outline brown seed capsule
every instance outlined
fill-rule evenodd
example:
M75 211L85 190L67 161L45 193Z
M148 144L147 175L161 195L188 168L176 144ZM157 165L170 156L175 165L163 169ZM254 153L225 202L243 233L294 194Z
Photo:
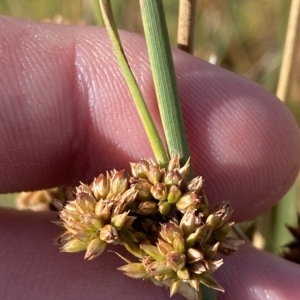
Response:
M97 202L93 197L86 193L80 192L82 193L77 193L76 200L75 199L76 206L79 212L82 213L90 212L94 212L95 208L95 205Z
M91 188L95 197L97 200L104 199L106 198L110 190L110 178L108 172L106 177L104 174L100 174L97 178L95 178L91 185Z
M118 270L120 270L124 272L125 274L126 275L132 278L141 279L145 279L148 277L149 277L147 272L146 271L146 270L142 263L130 263L128 264L118 268Z
M89 243L87 247L86 253L84 258L90 260L102 254L106 247L107 243L103 241L98 238L93 238Z
M130 163L131 167L131 171L133 176L139 178L147 179L149 170L149 162L145 160L141 160L137 163Z
M230 232L232 228L235 223L233 222L230 222L226 223L221 227L216 230L214 230L213 235L214 238L218 240L220 240L226 237Z
M162 201L164 202L160 202L158 205L159 212L164 216L167 216L170 212L172 208L172 205L166 201Z
M190 157L185 164L184 166L179 169L179 173L181 174L182 180L183 182L187 182L188 180L188 179L190 172Z
M150 165L149 167L148 180L153 184L155 184L161 180L162 176L161 170L160 170L159 166L154 165Z
M218 242L216 243L212 246L205 250L205 259L209 261L213 259L215 256L218 250L220 243L221 242Z
M163 239L158 239L157 247L159 250L161 254L165 256L168 253L174 251L173 247L168 243L162 240Z
M76 188L76 194L79 193L86 193L90 195L91 197L93 194L91 188L87 185L81 182L80 181L80 185L77 187Z
M128 216L126 219L124 224L123 225L122 229L125 230L129 230L129 229L132 225L134 221L136 218L137 217L132 216Z
M200 280L198 279L199 275L195 274L191 274L189 281L190 286L194 288L197 291L199 291L200 284Z
M211 214L207 217L206 223L214 229L214 230L219 228L228 221L233 211L228 203L223 203L214 209Z
M218 250L218 252L222 254L227 256L231 255L237 251L242 244L244 244L244 241L229 237L225 238L226 239L221 240Z
M178 155L174 155L169 162L168 167L168 171L173 171L180 168L180 162L179 157Z
M87 247L88 243L77 239L72 239L61 247L61 252L77 252L84 251Z
M224 292L225 291L223 287L208 273L206 271L206 273L199 275L199 281L205 285L213 289L218 290L222 292Z
M186 239L186 247L189 248L193 247L197 240L199 239L203 241L207 241L211 234L212 230L207 224L204 224L196 229L195 232L191 233Z
M151 192L150 191L152 187L152 184L147 180L140 178L131 178L130 180L131 186L135 188L138 192L137 197L137 199L142 200L149 200L152 196Z
M177 271L181 269L185 266L186 258L185 254L173 251L166 255L166 259L167 265L175 271Z
M215 271L222 265L223 265L224 261L223 263L223 259L218 259L220 260L208 261L208 267L210 273L211 271L211 273Z
M174 239L177 237L183 237L183 233L180 227L179 226L174 224L174 223L169 222L161 225L161 229L160 234L161 238L171 244L173 244Z
M99 200L101 201L98 201L95 207L95 211L96 215L98 215L100 219L104 222L108 221L111 215L111 208L113 204L112 202L108 202L104 200Z
M187 236L193 232L195 231L195 210L189 209L184 213L184 214L180 222L180 225L179 225L183 232L184 232L185 236Z
M190 276L190 273L187 267L184 267L182 268L177 271L177 275L179 279L184 280L184 281L189 280Z
M179 185L180 182L182 178L179 172L180 171L169 171L167 172L166 173L164 179L164 183L168 186L175 185Z
M148 275L153 276L164 276L174 272L173 271L171 267L167 266L166 261L155 261L146 266L146 270L148 274Z
M200 199L199 199L197 194L192 192L188 192L183 195L176 204L176 207L182 212L184 212L189 209L193 209L197 210L201 205Z
M161 261L165 260L165 256L161 254L161 253L157 247L152 245L140 245L140 247L147 255L151 256L154 260Z
M104 226L104 223L98 215L94 213L90 212L86 212L80 216L82 222L89 227L90 227L91 230L96 229L94 230L98 230Z
M65 228L73 234L76 234L77 232L84 231L86 229L86 225L78 222L69 221L69 222L65 224Z
M185 241L183 237L181 236L175 236L174 240L173 241L173 245L174 251L181 253L184 253L185 251Z
M79 212L75 210L75 211L70 209L65 209L61 211L60 214L59 213L61 219L66 223L68 223L72 221L75 222L80 222L80 214ZM68 208L71 206L69 204Z
M187 189L188 192L194 192L199 195L201 190L202 190L204 181L202 177L200 176L193 178L192 180L188 182Z
M153 186L151 188L151 193L154 198L159 201L163 201L167 199L168 194L168 190L166 186L163 184L158 182Z
M93 230L82 230L84 231L80 231L73 235L73 237L84 242L88 242L92 240L90 239L93 239L95 235L95 231Z
M182 194L182 193L179 187L178 187L174 185L172 185L169 189L169 191L167 199L169 203L174 204L179 200Z
M55 243L59 245L63 245L67 243L68 242L73 239L73 234L71 232L67 231L66 231L61 234L55 239L54 240Z
M108 224L101 229L100 234L100 236L99 234L101 240L106 242L109 243L113 243L117 241L118 239L118 235L117 231L112 225Z
M189 271L196 274L200 274L207 271L207 269L205 265L205 261L204 263L201 259L200 261L198 261L189 265Z
M203 259L203 254L200 250L193 248L189 248L187 251L186 256L187 254L187 263L192 264L190 263L194 263L202 259Z
M120 194L115 197L114 200L115 201L109 201L114 204L114 208L112 212L112 215L120 214L129 209L130 209L136 198L138 191L137 192L133 186L132 188L128 189L121 195Z
M123 240L123 244L126 250L134 256L141 259L142 257L142 253L140 252L142 252L138 244L132 242L126 241L124 242Z
M111 183L110 193L111 193L114 195L116 195L124 193L128 187L129 181L129 177L128 173L124 170L120 170L122 171L118 171L112 176Z
M173 279L170 287L170 297L171 297L176 293L179 291L181 284L182 286L182 282L181 280L176 278L177 279Z
M128 217L129 211L127 212L125 212L121 214L116 215L111 218L111 225L118 230L120 230L124 225Z
M146 215L151 214L155 212L157 212L158 208L157 206L157 202L153 201L142 201L139 205L138 209L138 213L141 214Z

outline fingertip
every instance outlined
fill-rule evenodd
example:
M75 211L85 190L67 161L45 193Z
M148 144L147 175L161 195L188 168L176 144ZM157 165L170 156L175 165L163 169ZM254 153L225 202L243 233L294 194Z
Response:
M256 84L228 71L220 69L205 62L188 59L184 54L175 56L180 77L179 84L186 129L188 133L192 159L196 173L204 176L207 194L211 203L218 203L225 200L230 202L235 210L234 219L239 221L251 218L273 206L288 190L294 181L298 173L300 164L300 142L298 128L294 117L284 104L272 94Z
M1 242L0 255L1 262L0 277L0 299L22 299L26 300L33 299L62 299L66 300L81 299L99 299L108 300L121 298L125 300L137 300L142 298L146 300L161 299L169 299L169 289L155 286L150 282L132 279L126 276L116 268L126 264L118 256L106 250L102 255L90 261L84 260L84 253L60 253L58 247L53 244L53 238L61 231L50 222L56 219L56 215L52 213L45 213L21 212L12 210L2 209L0 213L1 219L0 238ZM126 255L119 247L116 246L112 249ZM184 299L179 295L175 295L174 300Z
M5 171L0 174L1 192L41 189L63 184L77 185L79 180L87 183L100 173L113 168L129 168L129 162L154 157L135 108L110 47L105 31L90 27L57 26L0 18L2 33L8 43L4 53L7 57L1 70L5 82L0 82L1 92L0 115L3 125L0 129L2 140L0 147L0 164ZM224 201L229 201L235 210L234 219L238 221L254 217L271 207L285 194L297 175L300 163L300 141L297 125L292 115L279 100L259 86L234 74L179 51L174 52L179 88L195 173L204 177L206 191L212 205ZM141 36L123 32L122 37L126 53L160 132L162 132L147 55L145 42ZM13 71L9 68L17 58L19 63L14 65ZM8 28L10 33L9 39L3 30Z
M287 299L294 300L299 299L300 288L298 280L300 273L299 265L295 264L269 253L258 250L249 245L244 245L235 255L225 258L224 264L216 273L216 277L220 283L225 289L225 293L219 293L219 299L274 299Z

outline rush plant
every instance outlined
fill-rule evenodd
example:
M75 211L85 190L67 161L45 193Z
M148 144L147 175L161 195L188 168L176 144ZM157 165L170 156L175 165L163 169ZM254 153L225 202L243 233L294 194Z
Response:
M167 147L165 148L153 121L126 57L114 20L110 0L100 0L100 6L104 23L114 51L154 153L155 159L142 159L131 164L130 171L113 169L97 176L90 184L81 184L77 187L68 191L67 201L64 205L58 204L60 211L58 224L65 229L56 240L63 252L74 252L85 251L85 259L91 260L100 255L108 245L121 245L137 259L133 260L118 254L126 263L118 269L129 277L151 281L157 284L169 286L171 296L179 292L188 299L201 299L201 287L205 286L215 290L224 291L223 287L211 275L224 263L222 258L216 258L216 254L230 255L236 252L243 241L228 236L234 224L230 219L233 210L228 203L222 202L214 208L210 206L203 187L204 179L200 176L193 176L182 114L162 1L140 0L140 7L155 89ZM215 293L204 291L203 295L210 299L215 299Z

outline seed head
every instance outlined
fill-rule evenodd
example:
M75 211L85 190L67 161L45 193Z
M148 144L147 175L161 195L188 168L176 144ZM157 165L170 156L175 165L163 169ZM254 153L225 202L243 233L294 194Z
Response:
M110 177L108 173L108 171L106 176L105 176L102 174L101 174L96 178L94 180L91 185L91 188L95 197L95 199L99 200L101 199L105 199L110 191Z
M133 176L137 178L147 179L148 178L149 168L149 162L145 160L141 160L137 163L130 163L131 167L131 171Z
M164 171L164 169L160 169L160 167L156 165L150 165L149 168L148 179L150 182L151 183L155 185L157 183L162 179Z
M129 174L124 170L120 170L122 171L115 171L114 175L112 176L111 183L111 190L110 188L111 197L124 193L128 188L129 182Z
M242 241L227 237L234 223L229 221L232 214L232 209L228 203L222 203L211 210L204 189L204 179L200 176L190 179L190 160L181 168L179 156L174 156L170 161L166 169L161 167L155 162L144 160L131 164L131 175L124 170L119 171L115 170L101 174L89 185L81 184L69 194L69 199L59 214L59 225L63 225L65 231L55 240L61 247L61 251L68 252L85 251L85 259L90 260L102 254L108 244L119 244L140 261L134 262L120 255L127 264L118 268L131 278L147 279L169 284L171 296L186 285L196 290L203 284L218 290L224 290L211 274L223 264L223 259L215 259L218 253L229 255L237 251Z
M90 260L100 255L105 250L107 243L104 241L103 241L97 237L97 238L92 239L89 243L86 250L85 257L83 258Z
M172 185L169 190L169 191L167 199L169 203L173 204L177 203L180 198L182 194L182 193L179 187L175 185Z

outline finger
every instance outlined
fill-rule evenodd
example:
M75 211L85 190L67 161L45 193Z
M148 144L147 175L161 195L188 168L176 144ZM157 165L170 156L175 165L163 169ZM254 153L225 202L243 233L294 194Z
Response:
M60 231L49 223L56 216L49 213L38 214L29 212L18 212L10 210L0 210L1 219L0 236L1 241L0 256L1 263L0 276L0 299L7 299L37 299L97 299L101 294L101 299L112 299L121 295L126 299L140 299L141 292L146 299L169 299L168 291L162 288L155 288L152 284L139 280L130 279L115 269L125 263L114 254L106 252L92 261L83 261L83 253L75 254L59 253L57 248L51 242L52 238ZM300 269L298 265L284 260L273 255L255 249L245 244L237 254L225 259L224 265L216 272L215 277L225 289L225 293L218 293L219 299L289 299L294 300L298 299L300 290L298 280L300 273ZM182 299L180 295L173 299Z
M2 62L0 89L1 100L0 111L2 142L0 146L0 164L5 172L1 172L1 192L37 189L62 184L76 184L79 180L87 182L106 169L119 168L128 168L128 162L152 156L151 150L124 81L121 76L105 32L96 28L58 26L1 18ZM252 217L273 205L287 190L293 181L299 169L299 137L294 119L281 103L260 87L235 75L178 51L174 55L179 82L180 93L195 173L204 176L207 193L212 204L224 200L230 201L235 209L237 220ZM144 41L140 36L124 32L122 39L130 62L156 122L161 130Z
M263 252L254 248L249 245L245 245L236 255L226 258L224 265L216 273L216 277L225 289L225 294L218 293L219 299L254 299L284 299L295 300L299 299L300 288L299 284L300 266L269 253Z
M155 288L151 283L140 280L132 280L116 268L126 264L113 253L104 252L99 258L92 261L84 261L83 253L75 254L59 253L58 247L54 247L52 240L54 236L59 234L59 229L51 224L50 220L56 219L54 214L35 214L27 212L0 210L1 219L0 236L1 241L0 254L1 267L0 272L0 299L21 299L25 300L38 299L50 300L55 299L71 300L76 299L101 299L105 300L121 298L127 300L137 300L142 298L147 300L158 299L169 299L169 291L163 287ZM173 298L182 299L181 295ZM118 247L112 249L118 252Z

